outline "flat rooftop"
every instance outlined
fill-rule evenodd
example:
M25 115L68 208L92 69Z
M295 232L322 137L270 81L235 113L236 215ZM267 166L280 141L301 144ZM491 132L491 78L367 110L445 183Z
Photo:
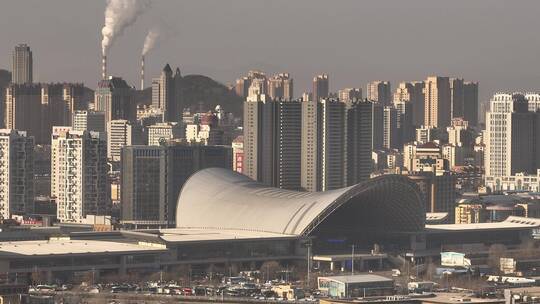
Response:
M163 251L163 248L141 245L137 243L126 243L110 241L92 240L63 240L58 240L21 241L9 242L0 242L0 258L5 257L32 257L58 255L75 255L98 254L123 253L156 252Z
M425 298L421 298L422 303L451 304L476 303L474 304L485 303L490 304L505 303L504 299L498 299L476 298L470 294L462 293L435 293L435 297Z
M352 253L350 254L338 254L330 255L332 254L324 255L315 255L313 256L313 260L318 261L327 261L331 262L336 261L350 261L353 257ZM381 253L378 254L362 253L361 252L357 253L355 251L354 255L354 259L357 260L368 260L375 259L375 260L387 258L387 254Z
M540 219L536 218L528 218L524 217L510 216L505 220L501 222L486 223L464 224L440 224L426 225L426 231L435 233L440 232L466 232L474 230L475 231L503 230L528 229L540 228Z
M372 274L361 274L357 275L352 275L334 276L320 277L318 278L323 279L341 282L349 284L352 283L362 283L385 282L393 282L393 279L388 278L383 276Z
M208 229L199 229L177 228L169 228L167 229L160 229L160 238L167 242L175 243L188 242L201 242L216 241L239 240L255 240L260 239L264 240L277 239L294 239L299 237L295 235L266 232L246 230Z

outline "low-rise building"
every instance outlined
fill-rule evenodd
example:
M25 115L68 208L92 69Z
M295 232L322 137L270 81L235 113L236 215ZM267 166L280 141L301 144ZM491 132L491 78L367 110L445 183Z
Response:
M394 282L392 279L377 275L369 274L361 274L359 275L336 276L324 277L318 277L318 288L323 293L330 297L347 298L391 295L395 294L395 289Z

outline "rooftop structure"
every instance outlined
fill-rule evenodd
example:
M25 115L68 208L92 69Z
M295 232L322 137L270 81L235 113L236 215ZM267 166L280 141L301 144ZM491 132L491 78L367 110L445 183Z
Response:
M300 192L267 187L235 172L216 168L212 168L200 171L191 177L184 186L178 199L177 218L177 228L225 230L254 231L286 235L307 236L317 230L331 230L336 222L346 225L351 233L367 233L367 231L390 231L413 232L422 230L425 222L425 215L421 197L415 184L405 177L397 175L384 175L350 187L324 192Z

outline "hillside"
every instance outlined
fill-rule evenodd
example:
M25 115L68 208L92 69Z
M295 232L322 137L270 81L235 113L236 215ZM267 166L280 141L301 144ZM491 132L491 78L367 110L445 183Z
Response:
M226 86L208 77L201 75L187 75L182 78L182 85L183 101L186 106L197 107L198 105L202 105L203 109L213 109L216 105L220 104L226 111L230 111L236 115L241 115L243 102L242 98L237 96L234 92L229 90Z

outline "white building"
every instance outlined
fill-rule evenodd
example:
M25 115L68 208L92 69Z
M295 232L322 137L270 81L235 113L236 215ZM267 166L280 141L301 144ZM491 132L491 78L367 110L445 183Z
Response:
M503 191L519 191L536 192L540 192L540 169L536 171L536 175L533 174L517 173L511 176L504 176L496 178L494 177L486 177L486 186L492 189Z
M532 112L537 111L535 110L540 109L540 93L526 93L525 96L528 102L528 110Z
M129 121L125 120L113 120L108 123L107 130L107 155L108 159L114 162L120 161L121 153L121 148L125 146L135 145L142 144L141 136L142 138L141 129L137 126L133 126Z
M105 133L106 124L105 123L105 112L101 112L89 111L84 110L82 111L74 111L72 120L73 124L73 131L93 131L103 133Z
M34 192L34 138L26 135L27 132L7 129L0 129L0 218L4 219L8 219L15 214L19 215L33 212Z
M500 190L500 185L502 182L502 177L508 177L520 172L534 174L539 167L538 153L540 136L540 130L537 130L540 123L540 114L535 112L529 112L528 103L524 95L517 93L512 94L500 93L496 93L492 98L490 102L490 110L486 114L486 129L484 132L485 154L485 167L486 181L491 180L493 186L492 190Z
M51 196L57 199L57 216L60 221L78 223L83 222L87 215L108 215L110 211L110 186L107 176L108 168L107 161L106 142L100 133L90 131L75 131L68 127L53 127L51 150Z
M425 143L430 142L436 139L436 131L433 127L427 126L420 126L422 127L416 129L416 141L419 143Z
M159 123L152 125L148 127L148 145L152 146L159 145L168 141L183 138L184 132L180 124L175 122L169 122L165 123Z
M362 89L360 88L346 88L338 91L338 97L340 101L344 102L348 102L362 99Z
M186 127L186 141L190 143L200 143L206 145L223 145L223 130L217 128L210 125L202 124L188 124Z

